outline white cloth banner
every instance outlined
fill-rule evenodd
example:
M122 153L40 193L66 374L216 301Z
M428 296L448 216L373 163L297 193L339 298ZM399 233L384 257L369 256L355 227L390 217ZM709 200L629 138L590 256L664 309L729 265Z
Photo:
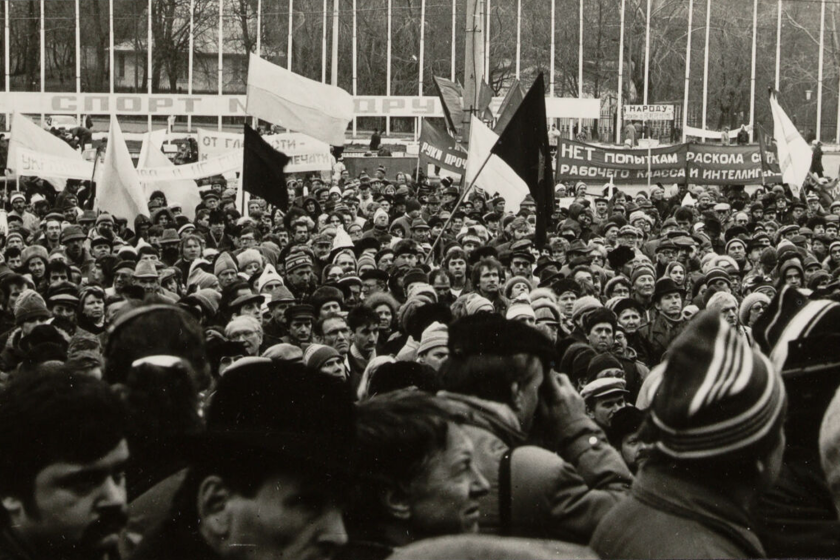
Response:
M788 183L794 196L798 198L801 187L810 169L813 152L801 135L796 127L778 103L775 93L771 93L770 102L774 125L774 138L776 143L778 159L784 183Z
M16 112L13 115L7 158L7 162L16 165L18 161L16 153L18 148L23 148L46 155L73 160L85 161L82 155L62 140L56 137L36 124L20 113ZM55 176L41 176L51 183L59 190L63 190L65 182L62 178ZM90 175L86 178L90 180Z
M285 168L285 173L300 173L318 171L331 171L334 163L334 159L330 152L330 146L324 142L302 133L281 133L261 136L262 138L276 150L282 152L291 159ZM198 128L199 160L204 161L234 151L242 151L244 134L214 131Z
M686 136L716 140L720 140L721 138L722 131L707 130L688 126L685 129ZM740 127L728 132L729 138L734 140L740 131ZM752 125L748 125L745 130L752 131Z
M195 180L241 170L243 159L241 150L224 154L205 161L170 167L161 167L137 169L137 174L141 181L145 183L179 180Z
M253 116L298 132L302 132L331 145L343 146L345 142L345 133L354 113L354 101L350 94L339 87L320 83L273 64L251 53L247 81L247 112Z
M473 116L471 120L470 131L469 150L465 173L465 182L468 186L474 179L476 186L488 193L497 193L506 200L506 209L515 213L519 211L520 204L530 192L525 182L508 165L495 154L487 158L498 139L498 135L489 128L479 119ZM487 163L481 168L486 159Z
M15 149L15 157L14 168L18 176L53 177L63 179L91 180L93 172L93 163L79 159L66 158L28 149L20 146Z
M183 213L191 220L195 220L195 208L201 201L197 184L192 180L172 180L160 182L147 182L143 183L147 200L155 190L159 190L165 195L170 206L177 205L181 207ZM161 150L161 146L167 135L166 129L161 129L153 132L146 133L138 162L138 168L148 168L162 170L178 168Z
M669 120L674 120L674 105L624 105L624 120L668 121Z

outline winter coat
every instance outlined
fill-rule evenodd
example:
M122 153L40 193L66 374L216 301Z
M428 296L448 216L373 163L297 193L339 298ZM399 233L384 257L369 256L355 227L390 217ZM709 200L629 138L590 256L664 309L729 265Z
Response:
M474 444L474 462L490 485L491 491L480 500L482 532L514 536L555 539L585 544L603 516L626 496L633 478L620 456L607 442L604 432L588 418L583 418L564 427L559 453L524 444L526 435L520 431L518 418L507 405L464 395L442 392L440 396L452 411L465 419L462 426ZM500 476L501 466L509 473L507 480Z
M668 319L661 313L657 313L655 317L651 322L640 329L641 334L650 342L650 352L648 365L652 366L660 363L665 352L673 340L676 339L685 327L685 321L672 321Z
M590 543L590 547L602 558L761 558L765 556L764 549L751 527L751 522L746 511L732 500L726 490L702 484L691 477L665 466L646 463L635 481L630 498L620 503L602 519Z

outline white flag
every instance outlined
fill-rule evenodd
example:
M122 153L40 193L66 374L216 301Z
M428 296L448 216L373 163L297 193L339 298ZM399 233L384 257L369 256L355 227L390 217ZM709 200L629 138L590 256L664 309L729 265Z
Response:
M250 115L287 128L297 132L301 132L332 145L343 146L345 142L345 132L354 112L353 98L349 93L339 87L320 83L306 78L251 54L247 82L247 111Z
M131 223L138 214L150 215L146 198L135 169L116 116L112 114L111 117L106 152L102 169L97 181L97 187L96 206L99 210L108 212L115 216L125 218Z
M147 201L152 193L158 189L165 195L169 206L176 205L181 206L183 214L191 220L195 219L195 207L200 204L201 199L196 182L192 180L169 180L171 181L148 182L144 183L144 196ZM177 167L161 150L161 146L166 136L166 128L161 130L145 133L137 168L153 168L159 170L176 169Z
M82 155L61 139L42 128L20 113L13 114L7 160L7 166L15 171L20 177L21 173L17 168L20 160L17 151L21 148L52 157L76 161L84 163ZM38 175L51 182L58 190L63 190L66 179L53 176ZM89 174L85 179L89 180L91 178Z
M482 170L482 166L498 139L498 135L477 118L471 117L469 147L465 173L465 182L468 186L475 179L475 187L479 187L488 193L497 193L505 199L506 203L505 207L506 211L518 212L521 203L530 192L527 185L521 177L506 163L496 155L492 155Z
M812 151L795 126L778 103L775 93L771 93L770 102L774 125L774 137L776 144L780 168L782 173L783 181L789 185L794 196L798 198L801 187L810 169L812 157Z

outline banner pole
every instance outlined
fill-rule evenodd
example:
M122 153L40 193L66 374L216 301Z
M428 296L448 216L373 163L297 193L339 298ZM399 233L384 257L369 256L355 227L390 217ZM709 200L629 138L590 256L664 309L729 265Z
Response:
M474 185L477 179L493 155L492 150L485 159L472 181L467 186L461 194L443 227L442 231L435 240L424 263L428 263L434 253L435 248L451 223L454 215L465 199L468 193Z
M686 134L688 110L690 85L691 52L693 12L693 8L694 0L689 0L686 57L685 79L682 115L682 129L681 140L684 144L686 140Z

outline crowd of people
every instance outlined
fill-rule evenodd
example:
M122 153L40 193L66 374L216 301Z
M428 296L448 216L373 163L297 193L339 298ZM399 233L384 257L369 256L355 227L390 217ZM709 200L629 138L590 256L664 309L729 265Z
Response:
M442 180L388 173L384 167L351 178L339 157L332 179L290 177L286 212L253 198L240 213L235 186L219 180L202 187L198 208L180 208L155 191L147 202L151 215L122 216L86 209L84 188L70 182L52 201L33 188L9 193L0 269L0 559L423 558L689 557L840 556L840 397L834 400L840 366L835 344L840 338L840 205L833 182L813 176L796 196L787 184L757 188L680 185L639 189L560 183L544 246L535 245L536 207L530 196L513 213L504 198Z

